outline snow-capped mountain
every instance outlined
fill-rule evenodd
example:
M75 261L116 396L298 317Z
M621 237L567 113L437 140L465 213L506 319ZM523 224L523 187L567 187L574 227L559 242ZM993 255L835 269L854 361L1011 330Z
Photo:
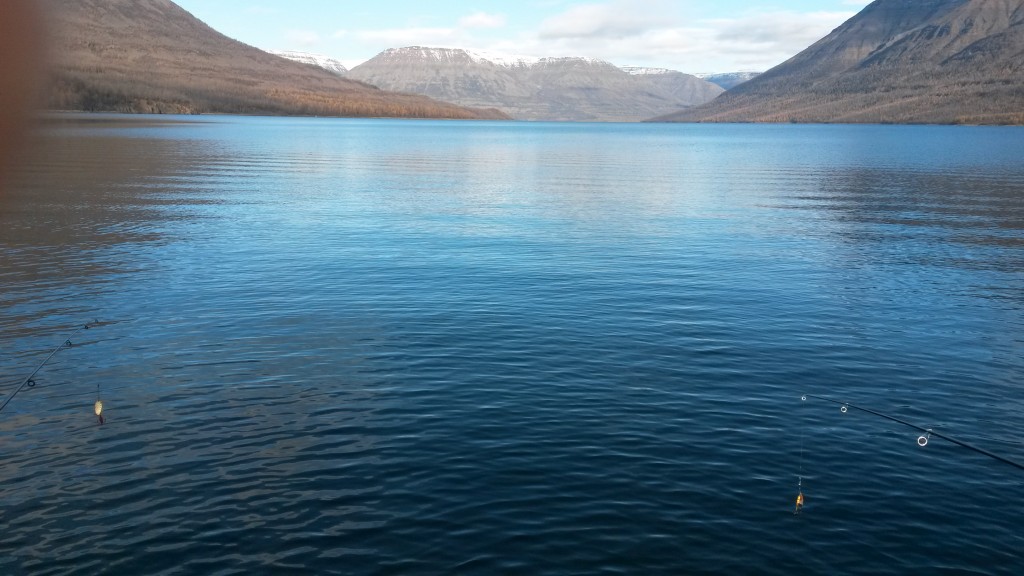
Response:
M642 73L623 69L603 60L576 57L538 58L498 55L461 49L412 46L387 50L349 71L348 77L375 85L383 89L421 94L464 105L497 108L519 119L534 120L605 121L637 121L709 101L722 92L721 88L692 76L668 70L656 73Z
M417 94L436 94L439 99L451 102L462 101L473 101L484 107L498 107L502 109L514 109L530 100L531 92L517 76L515 66L498 64L480 54L458 49L416 47L385 50L370 60L353 68L349 73L349 77L384 89Z
M340 61L323 55L294 51L286 51L268 50L269 53L294 61L319 67L339 75L344 76L347 74L348 70Z

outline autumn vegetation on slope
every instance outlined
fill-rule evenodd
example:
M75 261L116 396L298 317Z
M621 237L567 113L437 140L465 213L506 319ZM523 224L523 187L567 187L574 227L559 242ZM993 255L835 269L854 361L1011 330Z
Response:
M497 110L468 109L417 95L390 93L361 82L345 79L319 68L286 60L223 36L169 0L43 0L51 19L51 84L44 105L50 109L155 113L221 113L465 119L496 119L508 117Z

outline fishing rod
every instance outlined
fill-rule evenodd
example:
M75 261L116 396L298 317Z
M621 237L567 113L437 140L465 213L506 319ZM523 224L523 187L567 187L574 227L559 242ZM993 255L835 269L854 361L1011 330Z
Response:
M2 412L14 397L26 386L32 387L36 385L34 378L39 371L62 349L73 346L72 339L84 330L88 330L93 326L99 324L99 320L94 320L93 322L87 323L80 327L73 333L61 344L52 350L50 354L41 362L29 376L24 379L21 383L4 401L0 407L0 412ZM97 408L97 416L100 416L101 404Z
M805 394L801 398L802 402L810 398L841 405L841 412L845 414L851 408L889 420L922 432L923 434L917 438L917 444L922 447L927 446L931 437L934 436L1015 467L1024 471L1024 465L991 452L928 428L916 425L901 419L870 409L862 407L846 402L809 394Z

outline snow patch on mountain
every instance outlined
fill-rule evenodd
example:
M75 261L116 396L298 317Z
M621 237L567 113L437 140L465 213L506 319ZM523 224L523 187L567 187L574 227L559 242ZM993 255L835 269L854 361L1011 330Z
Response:
M347 74L348 70L339 60L323 55L294 51L286 51L268 50L269 53L294 61L306 64L317 66L339 75L343 76Z
M673 73L675 71L669 69L631 66L624 66L620 68L631 75L637 76L652 75L661 75Z
M479 50L473 50L458 48L448 48L413 46L387 49L378 56L386 58L398 58L417 57L423 60L441 62L469 61L478 64L490 64L509 69L518 68L531 68L540 65L547 65L565 63L571 63L591 65L610 65L610 63L600 59L581 57L547 57L543 58L523 55L505 54Z
M541 59L536 57L521 55L504 54L486 51L467 50L471 57L478 61L489 62L507 68L511 68L528 67L536 64Z
M735 72L720 73L714 72L692 73L693 76L703 79L720 76L731 76L741 78L751 79L761 74L763 72L755 71L741 71Z
M416 57L430 61L443 62L464 61L468 59L471 63L482 64L490 64L506 68L529 67L539 62L540 58L522 55L503 54L494 52L456 48L411 46L407 47L387 49L380 55L386 57Z
M539 59L537 64L573 63L589 65L602 65L615 66L604 60L594 58L580 57L549 57Z

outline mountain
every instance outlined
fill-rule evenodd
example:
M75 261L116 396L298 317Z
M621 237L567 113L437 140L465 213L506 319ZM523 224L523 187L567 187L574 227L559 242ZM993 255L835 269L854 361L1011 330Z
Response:
M497 108L517 119L530 120L593 121L636 121L708 101L722 92L721 88L688 75L667 70L644 74L628 72L605 61L581 58L503 58L460 49L416 47L406 47L387 50L351 70L347 76L389 90L420 94L468 106Z
M707 102L713 99L722 92L714 83L694 76L677 71L660 68L628 67L621 67L622 70L630 74L643 84L648 84L652 88L660 93L664 93L694 105Z
M53 30L50 42L52 78L48 107L58 109L99 110L130 112L225 113L464 118L489 118L506 117L497 111L472 110L414 95L392 94L323 70L275 56L223 36L169 0L40 0L48 8Z
M726 90L730 90L738 85L753 79L760 75L760 72L746 71L741 72L721 73L693 74L697 77L717 85Z
M294 51L284 51L268 50L268 53L288 59L297 62L318 67L341 76L345 76L348 70L343 63L335 59L323 55Z
M779 66L750 81L740 85L707 105L657 119L671 121L751 122L846 122L1024 124L1024 0L877 0L826 37Z
M349 71L349 77L389 90L420 94L469 106L493 106L504 109L508 109L529 98L529 93L514 76L512 69L463 50L418 48L389 49Z

